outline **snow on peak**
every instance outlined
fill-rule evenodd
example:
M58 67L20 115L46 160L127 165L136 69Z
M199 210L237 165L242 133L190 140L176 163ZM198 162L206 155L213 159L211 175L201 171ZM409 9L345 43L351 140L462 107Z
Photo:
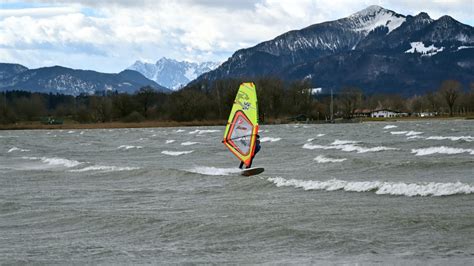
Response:
M420 53L422 57L423 56L432 56L438 53L438 52L442 52L444 49L444 47L440 47L440 48L434 46L433 44L427 47L425 46L423 42L411 42L410 44L412 48L404 52L407 53Z
M378 27L387 27L389 33L400 26L406 19L405 17L396 13L392 11L388 10L376 5L372 5L365 9L351 15L347 18L352 21L354 27L353 30L368 33Z
M178 90L202 74L210 71L218 67L220 65L215 62L210 62L196 63L185 61L179 61L169 58L163 57L154 64L152 64L140 61L136 61L133 65L128 68L139 72L149 79L154 81L161 85L174 90Z

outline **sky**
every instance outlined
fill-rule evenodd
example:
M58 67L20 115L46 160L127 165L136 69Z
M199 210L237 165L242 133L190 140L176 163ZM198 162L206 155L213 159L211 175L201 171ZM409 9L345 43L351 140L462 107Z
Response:
M109 73L117 73L125 69L138 60L153 63L163 57L194 62L203 62L208 61L223 62L239 49L251 47L288 31L300 29L314 24L346 17L371 5L377 5L404 15L415 15L421 12L427 12L434 20L443 15L448 15L465 24L474 26L474 0L425 0L421 1L403 0L379 0L369 1L347 0L176 0L117 0L113 1L79 0L50 0L22 1L0 0L0 63L19 63L29 68L35 68L58 65L78 69L87 69Z

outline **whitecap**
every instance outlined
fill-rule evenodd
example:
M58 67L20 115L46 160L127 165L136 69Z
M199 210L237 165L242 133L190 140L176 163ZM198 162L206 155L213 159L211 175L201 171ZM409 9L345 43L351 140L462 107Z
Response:
M95 165L91 165L93 166L88 166L84 168L78 169L73 169L68 171L73 172L83 172L92 171L107 172L124 171L128 171L140 169L139 167L123 167L113 166Z
M9 153L16 151L23 152L31 151L27 149L22 149L17 147L13 147L9 149L8 152Z
M473 186L459 182L453 183L438 183L432 182L418 183L403 183L374 181L349 181L334 179L323 181L310 180L286 179L279 177L269 178L267 180L273 183L278 187L290 187L301 188L305 190L320 190L331 191L342 190L352 192L368 192L373 191L378 195L395 195L412 197L413 196L444 196L460 194L469 194L474 193L474 186Z
M68 168L74 167L79 165L83 163L80 162L75 160L71 160L63 158L51 157L53 158L43 157L22 157L23 159L34 160L39 160L42 162L52 166L64 166Z
M220 168L203 166L199 166L185 171L206 175L211 175L215 176L220 175L229 175L237 173L240 173L242 170L238 168Z
M166 144L169 144L175 142L175 140L166 140Z
M341 158L341 159L326 157L323 155L318 155L314 160L319 163L333 163L342 162L348 159L345 158Z
M200 135L202 134L209 133L220 132L220 130L201 130L197 129L188 133L191 134L196 134Z
M177 156L187 154L189 154L193 152L193 150L189 151L169 151L165 150L160 153L172 156Z
M181 145L185 146L196 145L194 144L199 144L199 142L194 142L189 141L181 143Z
M181 129L175 130L176 134L177 133L185 132L185 130Z
M387 125L382 129L388 129L397 128L397 126L395 125Z
M351 144L339 145L331 145L327 146L321 145L313 145L309 143L305 143L303 146L304 149L322 149L327 150L332 149L341 150L346 152L350 152L354 151L358 153L377 152L382 151L395 150L399 150L396 148L394 148L382 146L378 146L370 148L368 148L356 145Z
M422 156L436 154L454 154L469 153L474 156L474 150L472 149L455 148L451 147L441 146L439 147L433 147L416 149L412 149L410 153L415 153L415 156Z
M359 143L358 141L346 140L340 140L336 139L333 143L330 144L333 145L340 145L351 144L355 144Z
M474 141L474 137L470 136L432 136L425 138L428 140L446 140L457 141L461 140L465 141L470 142Z
M132 149L142 149L143 147L144 146L140 146L126 145L120 145L117 149L127 150Z
M408 133L408 131L394 131L390 132L392 135L404 135Z
M260 139L260 142L276 142L281 140L281 138L275 137L264 137Z

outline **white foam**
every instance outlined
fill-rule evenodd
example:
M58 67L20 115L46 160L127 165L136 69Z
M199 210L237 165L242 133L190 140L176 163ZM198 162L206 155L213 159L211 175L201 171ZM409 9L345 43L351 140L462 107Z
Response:
M166 144L169 144L175 142L175 140L166 140Z
M395 150L399 150L396 148L387 147L383 146L380 146L369 148L364 147L351 144L341 145L331 145L327 146L321 145L313 145L309 143L307 143L303 145L304 150L305 149L322 149L326 150L333 149L341 150L347 152L352 152L354 151L358 153L377 152L382 151Z
M405 135L409 132L407 131L394 131L390 132L392 135Z
M174 131L177 133L185 132L185 130L179 129Z
M316 137L321 137L326 135L327 134L320 133L316 135L318 136Z
M120 145L117 149L127 150L132 149L141 149L144 147L140 146L124 145Z
M406 136L414 136L419 135L424 133L422 132L412 131L408 131L410 132L407 132Z
M433 147L417 149L412 149L411 152L416 154L414 155L417 156L422 156L436 154L454 154L469 153L474 156L474 150L472 149L455 148L451 147L441 146L439 147Z
M387 125L382 129L388 129L397 128L397 126L395 125Z
M306 142L311 142L316 138L310 138L306 140L308 141Z
M23 159L34 160L39 160L42 162L52 166L64 166L68 168L69 168L77 166L81 164L81 162L75 160L71 160L62 158L58 158L54 157L53 158L43 157L22 157Z
M177 156L185 154L189 154L193 152L193 150L189 151L169 151L165 150L160 153L172 156Z
M271 137L264 137L262 138L261 138L260 142L276 142L281 140L281 138L275 137L277 138Z
M340 140L336 139L333 143L330 144L333 145L340 145L351 144L355 144L359 143L358 141L346 140Z
M71 134L75 133L75 131L71 131L73 130L69 131L66 133Z
M200 130L196 129L196 130L189 132L189 134L196 134L200 135L202 134L209 133L220 132L220 130Z
M94 171L107 172L124 171L128 171L140 169L141 168L135 167L127 167L109 166L97 165L93 165L84 168L78 169L68 170L71 172L81 172Z
M425 138L428 140L446 140L457 141L461 140L465 141L470 142L474 141L474 137L470 136L432 136Z
M445 196L459 194L469 194L474 193L474 186L460 182L452 183L443 183L427 182L418 184L416 183L403 183L374 181L348 181L333 179L325 181L286 179L279 177L268 178L268 181L272 182L278 187L290 187L301 188L305 190L321 190L332 191L341 190L353 192L366 192L373 191L378 195L395 195L412 197L413 196Z
M181 145L185 146L196 145L194 144L199 144L199 142L194 142L189 141L181 143Z
M333 163L342 162L348 159L345 158L338 159L334 158L326 157L322 155L318 155L314 160L319 163Z
M206 175L211 175L215 176L220 175L229 175L237 173L240 173L242 170L238 168L221 168L202 166L198 166L200 167L194 167L193 169L187 170L189 172L201 174Z
M17 147L13 147L9 149L8 152L9 153L16 151L23 152L31 151L27 149L22 149Z

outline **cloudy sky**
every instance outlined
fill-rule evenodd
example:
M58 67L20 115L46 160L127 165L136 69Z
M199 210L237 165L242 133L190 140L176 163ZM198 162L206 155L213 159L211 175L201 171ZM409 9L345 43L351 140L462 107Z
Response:
M434 20L446 14L451 16L463 23L474 26L474 0L425 0L421 1L403 0L378 0L370 1L348 0L143 0L117 0L113 1L79 0L20 1L0 0L0 63L18 63L30 68L57 65L80 69L88 69L112 73L119 72L132 64L137 60L152 62L164 57L195 62L212 61L223 62L238 49L253 46L263 41L271 39L289 30L298 29L317 23L342 18L372 5L378 5L404 15L415 15L422 11L427 12Z

